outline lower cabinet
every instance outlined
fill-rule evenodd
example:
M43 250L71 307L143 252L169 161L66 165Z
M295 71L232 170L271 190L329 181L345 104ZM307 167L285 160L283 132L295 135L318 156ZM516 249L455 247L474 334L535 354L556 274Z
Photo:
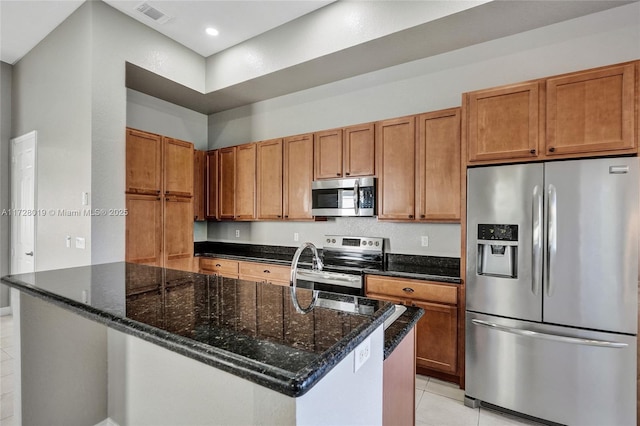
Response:
M420 280L367 275L365 279L366 296L424 309L425 313L416 326L416 356L415 361L420 373L428 374L433 373L441 373L440 378L453 380L459 372L458 365L458 286Z
M202 257L200 260L200 272L206 274L213 274L228 278L242 279L250 281L263 282L274 284L287 286L289 285L290 267L257 262L253 262L239 261L221 258L214 258Z

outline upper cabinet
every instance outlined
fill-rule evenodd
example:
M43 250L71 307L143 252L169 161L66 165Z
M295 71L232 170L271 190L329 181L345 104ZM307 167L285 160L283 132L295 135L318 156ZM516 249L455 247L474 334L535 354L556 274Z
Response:
M638 148L638 122L636 106L639 61L566 74L536 81L471 92L463 95L463 117L466 122L467 163L471 165L592 156L636 153Z
M275 220L282 219L283 215L283 143L281 138L257 143L257 219Z
M131 193L147 194L156 195L161 193L162 181L162 136L132 129L127 129L126 142L126 192Z
M371 176L375 174L375 149L374 126L373 122L341 129L334 129L315 133L314 150L314 179L333 179L345 177Z
M206 159L207 155L206 151L194 150L194 181L193 185L194 191L193 203L194 213L194 221L204 221L206 218L206 205L205 207L206 199Z
M312 220L311 207L311 186L313 179L313 158L314 151L313 134L305 134L301 135L289 137L283 139L284 149L284 165L283 169L284 179L283 187L284 197L284 218L288 220Z
M461 176L460 172L461 152L461 140L460 136L461 116L460 107L418 115L417 120L417 147L418 169L416 188L417 219L429 221L460 221L460 192Z
M393 220L413 220L415 216L416 151L415 124L415 116L405 117L377 122L375 131L376 147L378 158L378 218Z
M164 140L164 173L165 178L164 187L164 191L165 195L185 196L189 197L193 196L193 190L194 180L193 176L194 170L194 148L192 143L183 141L177 139L165 137Z
M235 203L235 218L238 220L252 220L256 218L255 210L256 194L256 143L251 143L247 144L236 146L236 180Z
M536 157L539 151L540 135L541 82L536 81L497 88L477 91L465 94L462 104L466 106L467 120L467 135L468 161L473 162L487 160L504 160L522 158L528 159Z
M205 190L206 199L205 206L205 215L207 220L220 220L218 196L219 192L218 188L219 152L218 150L213 150L206 152L206 176L205 183L206 181Z
M219 213L218 215L220 219L235 219L236 166L236 146L232 147L222 148L218 151L219 160L218 165L218 208Z
M546 155L553 156L568 154L620 150L632 150L636 148L634 118L635 99L634 94L636 81L635 77L637 62L623 65L609 67L551 78L547 80L547 100Z

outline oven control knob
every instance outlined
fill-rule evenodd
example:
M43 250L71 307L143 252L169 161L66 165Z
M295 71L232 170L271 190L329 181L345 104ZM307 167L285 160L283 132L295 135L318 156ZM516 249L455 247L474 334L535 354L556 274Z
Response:
M332 241L330 239L326 239L326 242L329 243Z
M363 246L366 245L366 241L362 241L362 244Z
M371 242L370 240L368 243L369 246L372 246L373 244L372 240Z
M334 239L332 239L331 242L334 243L337 241Z
M379 242L375 242L375 246L379 246Z

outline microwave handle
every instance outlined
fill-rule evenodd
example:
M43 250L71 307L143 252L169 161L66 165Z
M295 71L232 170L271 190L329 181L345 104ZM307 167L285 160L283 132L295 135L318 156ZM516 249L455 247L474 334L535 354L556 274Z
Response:
M354 190L354 201L355 215L358 216L359 214L359 179L355 179Z

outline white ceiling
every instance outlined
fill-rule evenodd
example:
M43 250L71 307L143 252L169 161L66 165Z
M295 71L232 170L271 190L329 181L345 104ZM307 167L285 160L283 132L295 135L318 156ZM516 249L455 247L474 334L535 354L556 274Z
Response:
M159 24L135 9L144 0L105 0L106 3L126 14L206 57L267 31L331 3L336 0L247 1L243 0L221 1L217 0L203 1L149 0L145 2L173 18L164 24ZM13 65L33 48L82 4L86 0L0 0L0 60ZM213 37L205 34L205 29L210 26L219 29L220 35Z

